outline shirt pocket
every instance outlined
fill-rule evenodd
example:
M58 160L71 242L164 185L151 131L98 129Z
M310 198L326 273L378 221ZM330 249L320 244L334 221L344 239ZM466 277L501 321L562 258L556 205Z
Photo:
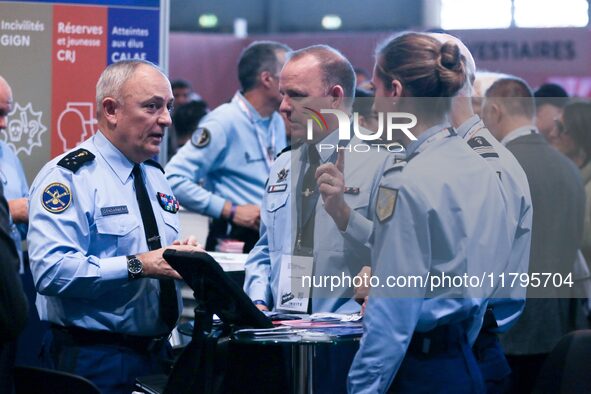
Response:
M350 208L357 211L361 213L366 212L369 204L370 193L365 190L360 190L358 194L347 194L349 193L344 194L344 199Z
M244 157L246 164L250 164L262 162L264 163L265 162L265 158L259 153L251 153L245 152Z
M290 219L291 211L287 203L289 195L289 192L285 191L286 192L270 193L267 194L265 210L268 218L267 223L267 233L269 250L274 251L281 250L284 242L291 242L290 236L291 226L291 217ZM278 233L282 232L283 236Z
M162 213L162 217L165 224L165 241L164 239L161 246L167 246L171 244L175 240L179 239L180 227L179 214L178 212L175 214L164 211Z
M96 218L95 221L97 236L97 243L103 251L110 250L117 255L127 255L140 252L139 248L142 243L142 237L145 238L144 233L140 231L140 225L138 219L131 214L122 215L104 216Z

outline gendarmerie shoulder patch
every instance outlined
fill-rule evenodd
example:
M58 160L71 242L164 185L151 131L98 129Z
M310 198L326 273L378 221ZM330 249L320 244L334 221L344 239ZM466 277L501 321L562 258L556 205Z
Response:
M490 158L492 157L497 158L499 157L493 146L482 136L477 136L468 140L468 145L477 153L484 158Z
M378 192L375 209L376 215L380 223L384 222L393 216L397 199L398 191L399 190L383 186L380 186Z
M191 139L191 143L198 148L202 148L207 146L211 141L211 135L210 131L206 128L198 128L193 134Z
M71 152L62 158L57 164L75 173L78 169L82 167L85 163L93 161L95 159L95 155L86 149L81 148Z
M156 161L151 159L148 160L143 163L157 168L164 174L165 172L164 168Z
M48 212L57 214L63 212L70 206L72 201L72 197L71 192L68 186L59 182L55 182L50 184L45 188L41 197L41 202L43 206Z

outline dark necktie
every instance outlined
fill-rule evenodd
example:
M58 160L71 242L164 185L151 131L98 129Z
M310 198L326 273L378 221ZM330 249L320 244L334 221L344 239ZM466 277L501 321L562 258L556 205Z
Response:
M156 221L150 200L144 181L140 166L136 164L133 169L132 173L133 175L137 201L139 206L145 234L149 250L155 250L162 247ZM175 327L178 316L178 304L175 284L173 279L159 279L160 292L159 297L159 311L161 320L165 323L167 327L171 330Z
M300 252L305 252L297 254L312 255L314 240L314 222L315 210L319 195L315 174L320 162L320 157L318 152L314 145L308 145L307 153L308 159L308 168L304 175L301 186L301 200L300 225L298 237L298 248Z
M300 225L298 229L298 240L295 255L313 256L314 242L315 212L317 202L319 197L319 193L315 174L320 162L320 157L315 145L308 145L307 153L308 159L308 168L304 175L301 186L300 196L301 200ZM312 313L312 293L313 289L310 289L307 311L308 315Z

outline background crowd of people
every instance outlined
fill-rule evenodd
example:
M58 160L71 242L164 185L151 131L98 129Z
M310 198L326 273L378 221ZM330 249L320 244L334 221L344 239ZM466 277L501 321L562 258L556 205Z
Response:
M179 276L161 256L167 247L186 251L214 251L222 239L242 241L246 260L244 290L260 311L363 313L364 333L357 353L341 375L326 377L334 389L357 393L439 391L453 387L452 392L532 392L547 356L566 333L589 327L586 293L577 297L563 287L493 286L484 290L449 287L428 291L423 288L310 288L291 296L285 273L298 263L302 274L328 276L369 274L375 276L490 275L554 273L586 283L591 252L591 102L570 97L558 84L545 84L534 90L519 76L481 72L467 47L458 38L442 33L405 32L390 37L376 48L373 72L356 69L341 52L324 44L294 49L275 41L254 41L235 60L240 88L226 103L212 109L186 80L170 81L159 67L147 61L123 61L106 67L96 85L98 133L45 165L29 187L19 160L8 146L0 142L0 233L2 241L0 323L4 335L0 351L0 392L13 392L11 370L15 363L37 359L38 365L83 376L107 393L131 393L137 376L166 371L172 350L167 338L182 312ZM201 246L193 236L182 237L178 216L180 207L209 217L207 244ZM22 289L32 277L37 294L28 314L36 332L27 334L29 345L17 349L17 338L26 325L27 301ZM399 130L383 132L390 112L413 114L415 121L410 128L413 138ZM0 129L5 129L15 93L0 76ZM341 120L323 110L351 114L351 140L339 139ZM160 154L169 157L164 169L154 158ZM159 148L164 138L169 142L166 153ZM382 149L394 144L403 150Z

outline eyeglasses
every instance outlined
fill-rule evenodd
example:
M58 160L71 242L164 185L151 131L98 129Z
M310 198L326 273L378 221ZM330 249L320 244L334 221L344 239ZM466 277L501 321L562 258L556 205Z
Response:
M558 133L560 135L567 133L567 131L563 122L559 119L554 119L555 126Z

